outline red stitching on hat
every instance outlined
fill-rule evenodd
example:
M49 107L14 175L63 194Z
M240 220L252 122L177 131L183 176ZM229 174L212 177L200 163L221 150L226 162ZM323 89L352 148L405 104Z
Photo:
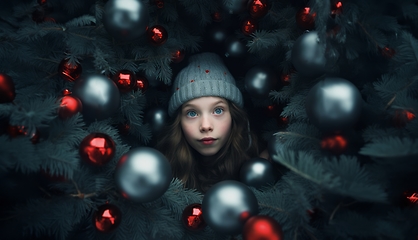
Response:
M176 90L178 91L180 88L177 87Z
M226 71L225 73L224 71L224 75L227 75Z
M194 82L196 80L190 80L190 82Z
M209 70L205 70L206 74L207 73L211 72Z

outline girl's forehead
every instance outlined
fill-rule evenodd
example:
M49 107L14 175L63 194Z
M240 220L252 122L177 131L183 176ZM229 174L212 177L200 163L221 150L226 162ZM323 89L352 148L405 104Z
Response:
M208 97L201 97L190 100L182 105L182 108L189 107L187 106L198 107L211 106L219 104L228 104L227 100L223 98L219 97L210 96Z

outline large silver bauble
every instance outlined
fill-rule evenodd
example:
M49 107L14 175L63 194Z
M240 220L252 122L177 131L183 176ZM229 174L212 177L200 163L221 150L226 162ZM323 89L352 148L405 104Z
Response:
M136 39L144 34L149 24L149 12L147 4L140 0L109 0L105 5L103 17L103 24L105 28L110 35L116 39L124 41L128 41Z
M130 200L137 202L149 202L155 200L163 195L167 190L172 179L171 167L166 157L162 153L155 149L148 147L139 147L129 151L120 158L115 174L115 180L116 184L123 196Z
M98 74L88 74L90 75L83 76L76 80L73 89L73 95L81 100L83 107L82 113L84 118L87 122L91 122L95 120L102 120L107 118L114 114L118 110L120 103L120 94L119 90L114 82L105 76Z
M327 65L327 60L325 55L326 49L326 45L324 40L319 38L318 32L314 31L303 33L298 39L297 39L293 46L291 54L291 60L293 65L300 75L311 77L317 77L325 73Z
M206 193L202 202L202 211L203 217L208 226L210 226L213 230L222 234L233 235L240 234L246 221L250 217L258 214L258 203L254 194L245 184L232 180L226 180L213 185Z
M306 111L310 121L323 132L327 132L342 131L354 125L358 120L361 114L363 101L360 93L356 86L347 80L340 78L325 78L311 88L306 99Z

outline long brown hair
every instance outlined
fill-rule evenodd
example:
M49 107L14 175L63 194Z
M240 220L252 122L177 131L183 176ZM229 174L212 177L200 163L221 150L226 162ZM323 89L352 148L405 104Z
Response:
M257 141L255 135L250 132L247 113L232 102L228 101L232 122L231 133L225 144L213 158L209 161L203 159L200 154L189 145L186 140L181 127L181 106L177 111L171 123L163 133L156 147L160 151L167 157L171 165L173 176L182 180L186 187L196 189L202 192L206 192L212 185L220 181L228 179L238 179L240 166L246 161L253 157L256 157L258 153Z

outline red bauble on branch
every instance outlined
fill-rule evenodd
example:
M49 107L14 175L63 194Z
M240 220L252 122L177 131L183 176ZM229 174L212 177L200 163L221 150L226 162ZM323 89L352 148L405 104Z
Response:
M15 138L21 136L28 136L33 144L39 143L40 135L40 134L37 128L32 131L28 131L28 129L24 126L16 126L8 125L7 130L6 130L10 137L11 138Z
M58 111L58 114L61 119L67 119L72 117L77 114L77 113L82 111L82 105L81 101L77 98L73 96L69 95L67 95L62 98L60 103L60 107Z
M78 63L73 64L69 62L69 59L65 59L63 60L62 60L58 67L58 72L62 78L63 78L68 81L73 82L78 78L79 78L82 72L82 68L80 64Z
M160 25L155 25L153 26L148 28L147 31L147 36L149 41L152 45L159 46L163 45L167 40L168 38L168 33L164 27Z
M268 13L269 7L267 3L267 0L250 0L248 3L248 9L251 16L251 17L255 18L259 18L263 17Z
M8 103L13 101L16 95L15 91L15 87L12 78L6 74L2 73L0 73L0 104L3 103Z
M380 52L382 55L384 57L388 59L391 59L396 53L394 49L389 47L382 47L384 48L379 48Z
M110 204L104 204L106 205L99 206L93 217L93 224L95 228L99 231L104 233L108 233L114 230L118 227L121 222L122 218L122 213L118 207L114 205Z
M243 33L243 34L248 36L255 32L257 30L258 26L257 21L253 19L250 18L245 20L242 23L241 29Z
M185 56L185 51L181 49L182 50L177 50L172 53L172 57L171 58L172 62L176 63L180 63L183 60Z
M96 166L100 166L104 165L110 161L113 157L115 153L115 144L111 137L106 134L102 133L91 133L85 137L82 141L79 146L79 153L81 158L85 161L91 164Z
M343 6L342 1L335 1L331 3L331 16L334 17L338 15L342 14L343 10Z
M311 8L309 7L304 7L299 10L296 15L296 22L299 28L303 30L313 30L315 27L315 23L316 13L311 11Z
M223 18L223 16L221 12L218 11L211 14L211 16L213 21L216 22L221 22Z
M281 227L277 221L273 218L269 216L262 215L258 215L252 217L248 219L244 226L244 229L242 235L244 240L284 240L283 233Z
M138 74L136 76L136 90L141 90L143 94L145 91L146 93L146 89L147 90L149 86L149 82L147 78L145 76Z
M407 110L402 110L400 109L395 111L395 114L393 118L393 124L398 128L404 127L407 123L415 119L416 115L412 112Z
M206 226L205 220L203 218L202 212L202 208L201 204L195 203L196 204L191 204L186 207L183 211L182 216L182 222L186 229L190 230L195 231L203 230Z
M335 154L340 154L344 152L347 149L348 143L347 139L343 136L338 134L337 135L324 137L321 142L321 148L325 150L328 150L334 153Z
M129 92L135 89L136 85L136 78L134 73L128 70L120 70L113 75L112 79L115 83L120 91L124 93Z

